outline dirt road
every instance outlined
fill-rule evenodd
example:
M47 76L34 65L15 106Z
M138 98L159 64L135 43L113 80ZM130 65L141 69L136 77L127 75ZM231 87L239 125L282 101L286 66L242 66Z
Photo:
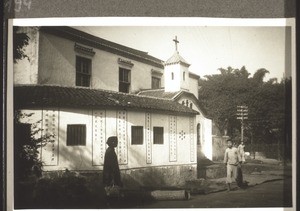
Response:
M287 179L268 182L245 189L240 189L229 192L223 191L215 193L204 195L192 195L191 199L187 201L157 201L147 202L147 204L140 205L134 208L201 208L233 208L242 207L246 208L255 207L292 207L292 182L291 177Z

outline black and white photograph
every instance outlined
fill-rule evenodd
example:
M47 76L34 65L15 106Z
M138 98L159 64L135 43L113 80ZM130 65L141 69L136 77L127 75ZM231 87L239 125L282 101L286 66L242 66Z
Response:
M13 59L11 63L12 113L12 161L13 209L128 209L227 208L264 208L272 210L277 208L292 209L295 205L293 188L295 179L295 137L293 133L293 98L295 90L295 27L287 20L259 21L242 24L233 24L229 21L197 22L194 18L179 19L156 19L153 25L150 17L137 24L133 22L118 25L118 19L111 24L99 22L83 24L55 21L50 24L21 24L17 21L13 22L11 48Z

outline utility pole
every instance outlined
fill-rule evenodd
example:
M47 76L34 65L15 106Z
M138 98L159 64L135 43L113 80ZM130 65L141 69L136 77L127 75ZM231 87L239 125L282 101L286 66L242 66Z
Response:
M241 142L243 142L244 138L244 120L247 119L248 119L248 106L244 105L240 105L242 106L237 106L237 119L240 119L241 121Z

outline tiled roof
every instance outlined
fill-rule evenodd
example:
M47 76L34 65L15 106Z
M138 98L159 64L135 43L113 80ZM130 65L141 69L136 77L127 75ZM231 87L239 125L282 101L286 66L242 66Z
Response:
M140 91L138 94L138 95L143 96L153 97L158 98L167 99L176 101L177 100L182 96L188 96L194 99L194 100L197 104L197 105L203 114L204 115L207 117L207 113L205 108L204 108L196 97L195 95L190 92L189 92L182 90L175 92L164 92L164 89L154 89L152 90L148 90Z
M174 92L165 92L164 89L154 89L150 90L144 90L139 92L138 95L143 96L148 96L157 98L170 99L170 100L174 99L175 96L180 93L180 91Z
M180 55L178 51L175 51L173 55L164 63L166 65L177 64L179 63L184 65L188 67L189 66L191 65Z
M197 111L191 109L176 102L171 100L154 98L154 97L141 96L133 94L128 94L117 92L79 87L69 87L42 85L20 85L14 87L14 103L15 109L50 107L69 108L84 108L99 109L103 108L108 109L121 109L146 110L150 112L157 111L168 113L172 113L190 115L196 115Z
M106 40L101 38L73 28L65 26L44 26L40 28L41 31L52 34L86 45L107 51L130 59L134 59L163 69L163 61L150 55L146 52L138 50L122 45Z

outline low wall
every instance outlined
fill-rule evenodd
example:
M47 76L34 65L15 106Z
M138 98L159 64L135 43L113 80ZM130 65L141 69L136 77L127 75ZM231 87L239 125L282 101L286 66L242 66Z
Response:
M154 188L178 187L185 187L186 181L191 180L195 180L197 177L197 164L192 164L190 165L163 166L155 167L151 167L132 169L121 170L121 176L124 187L129 189L150 188L150 189ZM102 171L76 171L76 174L80 175L89 176L96 176L98 180L102 181ZM61 175L66 171L50 171L42 173L44 177L56 177ZM75 172L74 170L69 172Z
M127 185L132 187L136 185L140 187L162 187L160 188L167 187L180 187L184 186L187 180L197 179L197 168L196 164L194 165L187 165L171 166L151 167L135 169L123 170L122 175L123 182L126 187L126 183Z
M252 174L253 172L260 173L258 172L268 171L272 171L279 170L284 171L286 167L278 165L273 165L257 163L258 164L252 163L248 163L246 164L242 164L242 170L243 174ZM226 177L227 172L226 167L227 166L222 163L218 163L218 164L211 165L206 167L202 169L204 179L211 179L222 178Z

